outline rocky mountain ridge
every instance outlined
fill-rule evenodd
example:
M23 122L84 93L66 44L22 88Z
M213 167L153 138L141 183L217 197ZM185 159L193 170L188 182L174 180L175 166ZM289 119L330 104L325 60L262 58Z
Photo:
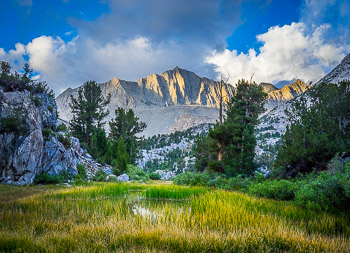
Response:
M272 109L304 93L308 88L306 84L298 78L296 81L288 85L286 85L281 89L272 90L272 91L268 93L268 101L266 104L267 109Z
M219 82L214 81L207 78L202 78L191 72L177 67L159 75L155 74L150 75L135 82L122 80L115 78L105 83L100 84L104 97L111 95L111 101L108 107L110 114L106 117L106 121L111 120L114 116L114 112L117 107L122 107L128 109L133 109L136 115L149 126L143 133L146 137L158 134L165 134L179 130L184 130L189 127L208 122L215 122L218 116L219 90ZM71 95L76 96L78 92L78 88L74 89L68 89L58 96L56 100L60 117L68 122L72 117L69 105ZM232 96L234 88L228 84L224 84L223 91L223 96L228 98Z
M220 83L216 81L203 77L203 79L194 73L177 67L172 70L166 71L161 74L152 74L135 82L122 80L115 78L107 82L100 84L104 97L111 95L111 102L107 107L111 113L106 117L106 121L110 121L114 116L114 112L117 107L122 107L126 109L133 109L137 117L146 123L148 127L142 134L148 137L159 134L168 134L177 131L183 131L191 127L204 123L215 123L219 114L218 109L220 97ZM289 88L287 86L280 90L272 87L268 83L264 87L269 86L270 93L274 92L271 96L266 108L271 109L277 105L282 103L296 95L300 94L305 88L301 82L298 83ZM71 95L77 96L78 92L78 88L73 89L69 88L56 98L59 114L63 120L69 121L72 116L69 104ZM232 85L228 84L224 84L223 91L223 98L228 99L232 96L234 89Z

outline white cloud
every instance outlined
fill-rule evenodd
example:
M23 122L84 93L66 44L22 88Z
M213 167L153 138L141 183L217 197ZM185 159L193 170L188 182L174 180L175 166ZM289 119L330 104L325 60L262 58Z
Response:
M12 49L7 52L2 48L0 48L0 60L3 61L9 62L14 70L18 70L22 68L25 62L23 55L24 55L26 51L25 49L25 45L24 45L20 43L16 43L15 48L16 49Z
M110 42L102 45L89 37L83 39L78 36L71 41L65 42L59 37L54 38L49 36L41 36L34 39L26 45L20 44L16 44L16 49L6 52L0 48L0 60L8 61L13 66L15 70L21 69L24 63L24 56L28 56L31 67L40 74L40 80L45 80L58 96L65 89L69 87L76 87L84 82L88 80L94 80L98 82L104 82L116 77L127 80L135 80L153 73L159 73L172 68L178 65L196 72L205 69L197 62L203 62L203 55L209 52L204 45L195 45L192 47L184 47L174 42L162 43L152 43L147 37L137 37L130 39Z
M324 75L326 70L338 63L344 57L344 53L349 47L336 45L326 41L323 37L324 33L331 27L328 25L322 25L311 30L302 22L289 25L271 27L266 33L257 36L257 40L263 44L259 49L259 53L252 49L246 54L237 52L236 50L225 50L221 52L214 51L206 60L208 63L213 64L219 75L230 76L230 83L236 83L239 78L249 79L254 74L254 80L257 82L270 82L274 83L284 80L291 80L295 78L300 78L307 82L312 81L316 81Z

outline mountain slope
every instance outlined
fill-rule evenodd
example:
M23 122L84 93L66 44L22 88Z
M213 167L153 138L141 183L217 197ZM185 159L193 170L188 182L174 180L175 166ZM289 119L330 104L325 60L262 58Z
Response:
M207 78L201 78L192 72L177 67L159 75L155 74L140 79L136 82L122 80L115 78L105 83L100 84L104 96L111 95L111 101L108 107L110 113L106 118L106 122L114 117L114 112L117 107L121 107L134 110L136 115L147 124L147 128L142 134L146 136L151 136L157 134L166 134L177 130L181 131L193 126L203 123L211 123L215 122L218 116L219 92L219 82L214 81ZM74 89L68 89L58 96L56 99L60 117L65 120L69 121L72 117L69 105L71 95L76 96L78 93L78 88ZM223 95L229 98L232 96L234 88L230 85L225 83L223 90Z
M341 62L341 63L336 66L333 70L324 77L319 80L315 85L317 85L323 82L330 83L337 83L344 80L350 80L350 54L348 54Z
M292 99L297 96L301 95L303 93L307 90L307 87L305 83L298 79L296 81L288 85L286 85L281 89L269 92L268 95L268 104L273 106L274 107L286 102Z
M290 123L285 113L285 110L290 110L293 99L287 102L279 105L270 111L266 114L261 116L259 125L257 127L258 136L264 137L258 140L257 153L261 154L268 150L268 147L276 144L280 140L280 136L286 132L286 126ZM317 85L322 82L331 82L336 83L340 81L350 79L350 54L348 54L332 71L322 78L316 83L313 85ZM307 91L301 94L307 97ZM293 98L297 100L300 96ZM294 85L294 89L298 86Z
M177 67L172 70L167 71L160 74L152 74L135 82L131 81L126 81L115 78L107 82L100 84L104 97L111 95L111 101L108 107L110 114L106 117L106 121L111 120L114 116L114 112L117 107L122 107L128 109L133 109L137 117L146 123L148 127L142 134L147 137L159 134L168 134L177 131L183 131L191 127L204 123L215 123L218 117L219 95L219 82L204 77L202 78L191 72ZM279 90L271 84L261 84L267 92L269 90L271 95L267 106L269 110L301 93L305 88L300 81L290 87L287 86ZM64 120L68 121L72 118L70 106L70 95L77 96L78 92L78 88L74 89L69 88L57 97L56 100L60 117ZM225 84L223 90L223 96L228 99L234 94L234 88L229 84Z

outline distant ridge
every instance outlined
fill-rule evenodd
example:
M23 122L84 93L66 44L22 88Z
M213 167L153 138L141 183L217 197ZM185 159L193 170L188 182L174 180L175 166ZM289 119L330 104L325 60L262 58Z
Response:
M158 134L165 134L176 131L182 131L202 123L215 123L218 117L218 109L220 98L220 86L219 82L204 77L200 77L194 73L185 69L175 67L174 69L166 71L160 74L152 74L146 77L140 79L136 82L122 80L116 77L109 81L100 84L104 96L111 95L111 101L108 107L110 114L106 117L106 121L111 120L114 116L114 112L117 107L122 107L126 109L133 109L136 115L149 126L146 129L143 133L146 137ZM265 83L261 84L266 91L269 91L271 103L266 103L269 109L292 98L303 90L301 83L297 83L289 88L287 86L280 90L271 84ZM56 98L59 114L62 119L68 121L72 118L71 110L69 106L71 95L77 96L78 88L69 88ZM234 88L229 84L224 84L223 91L223 96L228 100L234 92Z

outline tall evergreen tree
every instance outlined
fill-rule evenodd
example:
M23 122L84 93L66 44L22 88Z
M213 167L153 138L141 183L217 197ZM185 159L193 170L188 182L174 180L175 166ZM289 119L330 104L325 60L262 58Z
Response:
M264 111L264 105L266 98L266 93L263 92L262 87L253 82L249 82L245 80L239 80L234 93L228 105L225 121L221 124L218 123L213 130L209 132L208 138L221 142L222 147L222 161L214 160L208 162L208 168L218 172L223 171L229 176L234 176L240 174L251 175L256 168L254 161L256 141L254 128L258 121L258 115ZM197 157L198 161L202 161L201 157Z
M142 132L147 126L145 122L139 121L139 117L136 117L132 109L126 111L122 108L117 108L115 111L115 118L109 122L110 128L110 135L112 139L118 142L122 138L125 143L126 149L128 153L129 159L129 163L134 164L136 160L137 156L137 149L140 138L135 135Z
M103 121L104 117L108 115L109 111L105 109L106 105L110 102L110 95L106 98L103 97L101 87L94 81L88 81L83 84L83 86L79 89L77 98L71 97L71 101L70 106L72 110L73 117L70 123L73 135L77 137L82 142L89 144L93 133L95 130L103 127L104 123Z

